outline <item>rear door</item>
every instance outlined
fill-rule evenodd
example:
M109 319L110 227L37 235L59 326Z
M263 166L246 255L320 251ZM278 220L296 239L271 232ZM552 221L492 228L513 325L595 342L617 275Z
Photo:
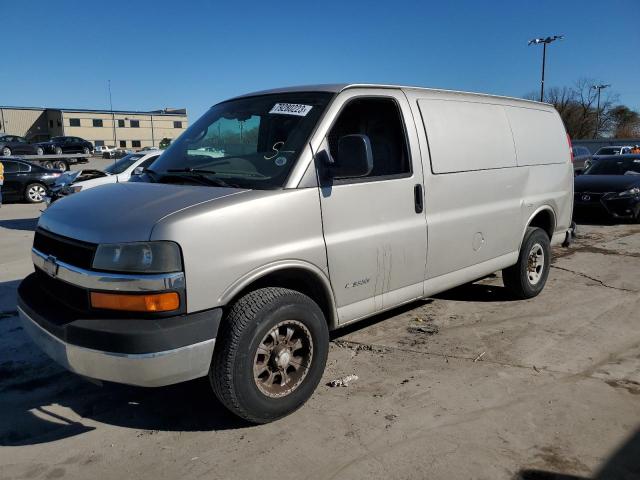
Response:
M322 214L330 277L334 290L340 324L344 323L422 296L426 257L426 224L423 210L416 207L415 194L422 202L422 188L423 178L416 133L406 98L401 91L388 89L352 89L341 93L326 116L335 118L324 139L322 149L335 156L339 139L346 134L363 134L369 137L373 155L373 171L365 178L327 179L327 173L320 164L319 176L323 179L320 190Z

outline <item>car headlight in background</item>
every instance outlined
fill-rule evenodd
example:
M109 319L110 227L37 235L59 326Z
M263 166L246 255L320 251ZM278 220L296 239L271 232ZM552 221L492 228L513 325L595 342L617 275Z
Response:
M618 193L618 197L631 197L640 195L640 189L639 187L635 187L628 190Z
M121 272L150 273L169 273L182 271L182 263L180 249L176 243L167 241L154 241L152 242L143 242L112 244L101 244L97 248L92 265L94 269Z

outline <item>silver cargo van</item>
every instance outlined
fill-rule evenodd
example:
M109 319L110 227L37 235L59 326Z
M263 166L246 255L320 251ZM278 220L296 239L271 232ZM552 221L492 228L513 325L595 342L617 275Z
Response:
M569 237L573 198L573 175L570 146L560 117L551 105L516 99L431 89L375 85L324 85L281 89L250 94L215 105L174 142L136 182L105 185L61 199L40 217L32 251L35 270L19 287L19 311L26 330L43 350L69 370L96 379L143 386L161 386L207 376L216 395L230 411L253 422L268 422L296 410L310 397L321 378L327 357L330 331L378 313L502 270L503 282L517 299L533 298L543 289L549 272L551 245Z

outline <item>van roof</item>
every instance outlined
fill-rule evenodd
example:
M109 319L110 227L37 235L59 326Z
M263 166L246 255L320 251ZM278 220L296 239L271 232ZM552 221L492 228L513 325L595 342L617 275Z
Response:
M351 88L386 88L399 89L416 92L425 91L439 93L471 95L489 98L494 98L540 105L552 106L547 103L513 97L461 91L442 89L424 87L387 84L344 83L338 84L316 84L285 87L253 92L238 96L233 98L241 98L269 94L296 92L323 92L338 93Z

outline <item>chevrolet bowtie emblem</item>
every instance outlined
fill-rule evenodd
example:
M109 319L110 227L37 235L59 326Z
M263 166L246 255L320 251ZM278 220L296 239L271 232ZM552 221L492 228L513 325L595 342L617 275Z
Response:
M44 261L43 268L46 273L52 277L56 277L56 276L58 272L58 265L56 261L56 257L52 255L50 255L46 257Z

